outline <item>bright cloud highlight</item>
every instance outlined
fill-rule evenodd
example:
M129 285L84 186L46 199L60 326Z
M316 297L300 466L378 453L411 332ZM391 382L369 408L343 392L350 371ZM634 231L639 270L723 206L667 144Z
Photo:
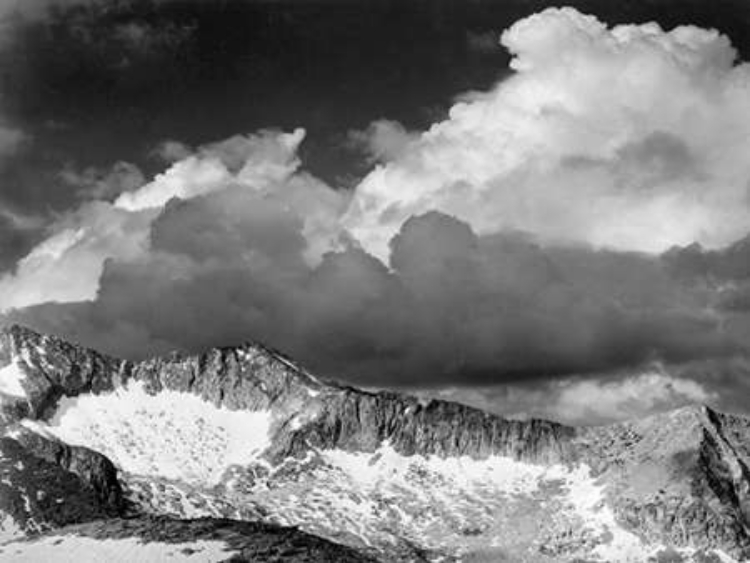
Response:
M399 156L376 168L362 181L344 223L366 249L387 261L389 240L409 216L433 209L449 213L471 224L480 235L515 229L532 232L548 242L573 241L619 249L659 252L673 245L698 241L709 246L726 244L744 235L750 223L749 197L750 165L746 155L750 132L750 65L735 63L736 54L727 38L715 31L683 26L667 32L653 24L612 27L567 8L548 10L520 21L503 33L501 42L514 56L510 66L517 72L491 90L454 105L447 120L436 124L406 146Z

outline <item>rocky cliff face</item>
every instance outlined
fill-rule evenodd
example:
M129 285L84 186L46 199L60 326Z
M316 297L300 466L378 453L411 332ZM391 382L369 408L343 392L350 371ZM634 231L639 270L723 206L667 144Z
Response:
M706 407L696 405L643 420L580 431L577 446L583 459L588 462L608 485L607 495L619 520L649 540L670 545L687 545L705 547L723 546L738 558L750 558L750 490L750 455L750 420L718 413Z
M128 362L117 360L88 349L51 337L33 332L23 327L13 326L0 332L0 366L7 368L14 364L21 372L19 393L4 399L2 406L2 414L6 422L26 417L38 419L48 416L62 396L73 396L88 392L97 393L113 389L114 385L129 373L131 367Z
M491 456L506 456L518 460L549 464L573 461L574 453L570 445L574 430L555 423L539 420L513 421L459 404L440 401L421 402L417 399L390 393L373 394L351 389L344 389L324 397L314 416L309 416L303 427L283 435L275 447L275 456L302 455L311 447L371 452L376 450L383 442L387 442L398 452L406 456L418 455L447 457L466 456L477 459L485 459Z
M278 461L289 455L303 455L309 447L342 448L357 451L373 451L384 441L388 441L399 453L484 458L494 455L510 456L515 459L543 463L571 462L575 456L570 444L575 429L543 420L513 421L459 404L440 401L423 402L415 398L391 393L371 393L324 384L279 353L257 344L211 350L198 356L177 354L136 363L116 359L14 325L0 336L0 365L14 360L21 363L27 376L23 383L27 396L14 402L6 411L7 417L43 419L50 414L61 397L104 393L133 381L142 382L149 394L156 394L165 389L193 394L216 406L236 410L258 411L270 409L274 411L276 432L269 455ZM295 416L300 424L295 430L288 424Z
M322 382L278 352L254 343L210 350L200 355L175 354L142 362L122 361L17 326L0 332L0 406L3 466L13 474L10 482L56 482L76 500L73 515L33 500L35 493L7 493L1 510L28 530L142 513L182 518L229 518L292 525L363 550L376 549L380 558L404 561L474 557L520 561L645 561L660 549L675 548L684 560L708 561L716 552L740 561L750 556L750 421L697 406L644 420L598 428L578 429L542 420L513 421L455 403L421 400L393 393L371 393ZM23 457L24 477L10 469Z
M266 562L283 560L305 562L328 560L352 563L377 561L368 554L290 528L224 519L178 520L142 514L139 506L127 499L121 472L106 456L89 448L69 444L23 425L25 420L36 421L51 418L63 398L110 393L131 381L141 381L153 395L165 389L190 392L214 403L238 409L268 408L277 400L293 405L302 383L313 387L320 384L302 374L279 355L256 346L239 350L215 350L199 357L172 357L135 364L113 358L18 326L0 332L0 379L12 379L11 385L0 385L0 560L54 560L57 553L77 552L82 561L99 561L108 556L94 543L106 539L110 542L133 540L108 549L132 551L135 560L174 558L199 553L205 548L202 542L219 543L218 560ZM159 543L164 553L151 549L137 549L142 544ZM244 371L249 368L254 375L250 384ZM283 366L293 377L277 371Z
M62 525L121 515L125 512L126 505L114 466L102 455L87 449L71 447L36 436L26 436L19 439L7 437L0 438L0 515L5 515L6 523L19 531L40 531ZM9 526L3 526L0 536L12 535Z

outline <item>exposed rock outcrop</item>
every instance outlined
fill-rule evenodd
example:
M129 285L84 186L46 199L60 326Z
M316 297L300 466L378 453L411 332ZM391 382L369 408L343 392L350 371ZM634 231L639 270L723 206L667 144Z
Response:
M84 447L68 445L59 441L46 438L34 432L20 432L16 438L19 444L31 455L56 465L62 469L78 476L94 493L98 504L108 515L122 515L128 508L118 479L117 470L111 461L102 454Z
M576 457L569 444L576 430L556 423L541 420L513 421L459 404L441 401L424 402L415 398L392 393L372 393L322 383L284 356L261 345L252 343L230 348L216 348L199 355L174 354L141 362L122 361L14 325L0 336L0 363L19 360L29 375L25 382L28 398L5 408L6 417L44 419L62 396L105 392L132 381L142 382L149 393L155 394L163 389L192 393L217 406L254 411L272 409L276 423L271 458L277 460L289 455L300 455L310 447L335 447L360 451L372 451L385 440L405 456L413 454L485 458L491 455L501 455L539 463L568 463ZM300 422L296 431L288 424L293 418Z
M129 362L115 359L92 350L66 342L60 339L40 334L16 325L0 331L0 368L15 362L26 375L20 383L25 393L24 398L8 398L0 404L2 419L5 423L25 417L36 419L45 417L53 410L61 396L73 396L90 392L96 393L112 390L117 382L126 379L132 367Z
M73 447L30 434L19 439L0 437L0 517L9 516L21 532L39 532L68 524L121 515L126 511L126 505L114 466L102 454L83 448Z
M315 416L298 430L287 433L277 442L275 455L281 459L287 455L302 454L311 446L324 449L337 448L352 451L373 451L386 440L397 452L407 455L467 456L480 459L495 455L507 456L519 460L550 464L571 461L575 456L570 444L575 430L559 424L540 420L518 421L510 420L459 404L441 401L424 402L414 398L390 393L373 394L351 389L345 389L326 397Z
M750 493L750 473L748 469L750 445L750 427L745 419L718 413L707 407L698 406L685 408L637 421L586 430L579 433L578 446L584 460L594 467L607 486L607 495L617 517L625 525L650 541L679 546L689 545L698 548L720 548L741 559L750 557Z
M198 355L174 354L141 362L123 361L16 326L0 332L0 370L12 364L20 369L22 394L0 397L0 425L15 432L1 441L3 470L11 473L15 482L36 483L39 479L59 484L60 499L66 490L81 492L69 513L32 499L36 485L27 488L32 493L10 494L4 510L40 528L123 515L128 508L113 465L107 458L86 448L73 447L20 428L19 420L48 420L63 397L107 393L126 385L139 384L152 396L167 390L193 394L217 407L267 413L270 422L268 446L262 463L239 470L251 484L254 471L277 477L286 471L308 471L308 454L331 450L356 454L376 452L385 444L402 456L468 457L479 461L496 455L543 466L587 464L602 486L606 501L619 524L650 543L707 550L720 549L738 558L750 558L750 420L718 413L705 407L690 407L638 421L596 428L578 429L543 420L509 420L467 406L441 401L426 401L390 392L373 393L322 382L279 353L256 343L213 349ZM600 541L564 525L551 531L561 545ZM382 499L358 498L356 502L382 503ZM13 470L15 460L22 460L23 469ZM32 502L27 515L19 508ZM315 462L310 462L309 471L315 473Z

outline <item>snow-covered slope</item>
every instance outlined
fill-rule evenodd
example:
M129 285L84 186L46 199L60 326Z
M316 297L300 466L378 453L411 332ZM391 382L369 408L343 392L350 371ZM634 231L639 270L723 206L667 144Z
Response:
M61 563L130 563L134 561L160 561L175 560L198 563L226 561L233 554L222 541L196 541L180 543L151 542L145 543L136 538L116 539L95 539L71 535L50 534L34 541L6 545L1 548L0 561L19 563L37 563L45 561L55 561Z
M22 398L27 395L23 387L22 382L24 378L24 371L15 359L7 365L0 369L0 395Z
M750 422L701 408L689 409L662 418L583 431L544 421L512 421L460 405L438 401L428 402L392 393L371 393L324 384L282 355L257 344L211 350L200 356L175 355L139 363L121 361L16 327L0 334L0 413L7 444L0 462L9 487L21 492L1 522L6 537L82 522L135 514L168 517L176 521L193 518L226 519L292 526L386 560L558 562L563 561L638 562L657 560L711 562L739 561L750 557ZM59 494L54 498L88 498L74 514L58 515L37 497L43 471L60 473L64 491L89 491L88 495ZM89 539L41 538L32 549L45 550L57 539L77 550ZM6 452L24 457L24 470L13 469L18 461ZM122 544L124 549L145 550L132 542ZM47 465L28 470L31 459ZM148 560L157 551L141 551Z
M68 444L84 446L101 452L114 462L121 471L128 474L177 480L190 484L210 486L218 482L226 470L233 465L246 465L254 462L269 445L270 413L266 411L235 411L216 406L192 394L167 390L154 395L147 393L142 382L135 381L106 393L62 398L50 421L22 421L24 426L46 436L52 436Z
M63 527L49 533L0 545L0 563L46 563L50 562L87 563L176 562L207 563L232 561L237 563L246 562L256 563L286 561L297 563L339 562L344 563L372 563L376 561L353 550L291 529L236 521L208 519L194 520L177 520L160 517L133 517L125 519L116 518Z

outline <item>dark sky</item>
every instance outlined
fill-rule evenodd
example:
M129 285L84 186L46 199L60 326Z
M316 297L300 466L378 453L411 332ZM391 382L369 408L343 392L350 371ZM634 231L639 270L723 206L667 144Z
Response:
M545 230L545 217L488 231L481 212L463 222L432 213L400 225L388 268L371 255L353 247L312 266L300 258L305 236L291 210L335 208L379 162L404 154L403 171L418 166L426 177L444 161L407 148L416 134L447 118L457 100L476 100L512 75L510 54L498 39L514 22L557 4L532 0L47 0L19 1L0 8L0 285L21 269L18 261L36 246L40 262L56 253L38 243L74 225L96 225L86 248L107 257L95 300L46 304L43 292L9 317L124 355L139 356L176 347L196 349L254 336L295 354L321 371L359 384L427 388L503 412L510 408L576 421L614 418L639 409L631 404L601 402L608 412L588 413L569 396L578 391L602 398L644 392L652 395L643 412L684 401L710 400L733 410L750 387L747 347L750 272L743 269L750 245L720 233L712 252L678 236L679 250L644 253L643 232L634 247L616 243L617 249L569 248L559 230ZM238 173L237 154L259 152L292 168L294 155L271 133L213 143L267 129L291 131L298 126L308 132L297 153L305 171L291 182L294 194L303 183L317 196L300 195L290 204L259 202L231 186L218 196L170 202L156 217L145 211L127 215L109 205L119 193L134 190L189 154L218 159L233 173ZM694 131L642 126L604 158L582 145L580 153L554 156L565 174L591 174L595 181L612 181L615 196L638 182L638 195L680 182L712 185L706 169L726 166L712 162ZM729 38L740 60L750 60L750 13L744 0L588 0L567 3L611 25L658 22L666 31L680 24L719 29ZM50 278L57 289L90 273L83 250L64 267L48 270L27 261L30 279ZM385 156L376 150L372 122L385 119ZM599 244L600 225L571 241ZM707 63L725 72L723 44ZM587 210L575 209L563 230L574 230ZM610 115L591 104L593 129ZM530 169L511 179L538 188ZM111 237L121 237L117 255L105 254ZM446 203L442 210L463 217L461 203ZM742 148L742 128L726 146ZM175 141L171 155L158 151L163 141ZM679 224L683 219L668 211L662 223ZM505 382L518 386L516 391L496 391ZM547 238L542 244L514 228ZM636 95L649 87L629 83ZM584 208L572 198L563 208ZM501 161L508 149L486 157ZM486 206L509 204L501 198Z
M67 165L104 167L121 160L135 163L148 173L158 173L162 164L147 156L158 142L172 138L192 146L265 127L292 128L303 125L309 132L302 154L308 170L337 185L349 185L367 170L360 157L346 145L346 132L380 118L396 119L408 128L422 129L444 114L456 96L469 90L484 90L507 74L508 53L496 42L500 32L518 19L557 3L528 0L178 0L77 3L64 0L57 9L24 22L9 18L0 59L2 103L5 118L32 137L0 170L1 201L26 213L49 213L71 206L72 189L61 185L57 173ZM741 0L637 0L617 1L589 0L569 3L612 24L657 21L667 29L685 23L718 28L730 36L744 59L750 50L750 14ZM13 233L5 226L0 264L7 266L37 238L39 232ZM131 38L124 34L130 25L145 35Z

